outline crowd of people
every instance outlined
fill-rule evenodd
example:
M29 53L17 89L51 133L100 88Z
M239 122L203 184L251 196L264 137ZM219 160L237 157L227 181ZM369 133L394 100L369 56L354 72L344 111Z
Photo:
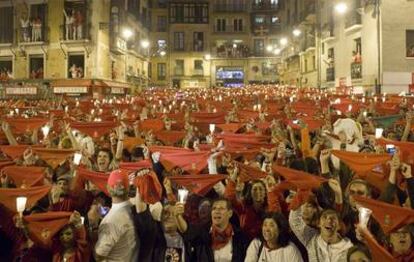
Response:
M149 88L138 96L95 99L62 98L55 101L2 101L0 181L0 261L214 261L218 262L237 261L413 261L414 183L412 172L414 145L413 120L414 97L403 95L358 95L308 88L299 89L273 85L233 89L219 88L187 90Z

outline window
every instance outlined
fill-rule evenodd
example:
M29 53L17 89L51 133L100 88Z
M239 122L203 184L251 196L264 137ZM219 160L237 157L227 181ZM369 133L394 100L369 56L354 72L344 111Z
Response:
M175 74L176 76L180 76L184 75L184 60L175 60Z
M414 57L414 30L406 30L406 57Z
M68 57L68 78L82 78L84 77L85 67L84 55L83 53L79 53L77 54L69 54Z
M9 6L11 7L1 7L0 10L0 43L12 43L13 41L13 12L13 7Z
M197 70L203 70L203 60L194 60L194 69Z
M0 57L0 82L3 81L5 81L13 78L13 66L12 57Z
M167 30L167 17L165 16L158 16L157 21L157 31L160 32L166 32Z
M208 23L208 4L192 3L171 3L170 8L170 22L173 23Z
M184 51L184 32L174 32L174 50L177 51Z
M46 9L47 5L45 4L34 4L30 6L30 13L32 29L31 30L31 41L33 42L40 41L44 41L46 21L46 15L47 11Z
M32 79L43 79L44 75L44 60L42 55L33 55L29 57L29 77Z
M166 79L166 63L158 63L157 66L157 79L162 81Z
M158 49L165 49L167 45L166 40L161 39L157 41Z
M259 16L255 16L254 22L256 23L254 24L264 24L265 22L265 16L261 15Z
M254 42L254 52L256 56L263 56L264 52L264 40L262 39L255 39Z
M241 19L234 19L234 32L239 32L243 31L243 20Z
M290 9L288 9L287 12L287 25L290 25L290 20L291 14L290 13Z
M73 1L65 0L64 5L64 10L66 15L62 16L63 22L64 27L62 27L63 38L66 40L77 40L84 39L89 37L88 17L87 10L88 12L87 4L85 0L81 1ZM118 12L119 10L114 9L110 11L112 16L110 20L117 19ZM71 18L75 21L79 21L79 23L73 24L73 26L67 23ZM113 21L116 23L112 25L114 33L117 29L113 28L119 26L119 21Z
M314 56L312 56L312 62L313 70L317 69L316 68L316 57Z
M217 19L217 23L216 26L217 32L225 32L226 30L226 20L224 19Z
M352 58L354 63L359 63L363 62L361 60L362 51L361 38L356 38L358 39L354 39L354 50L352 52Z
M194 60L194 75L202 75L204 74L203 65L203 60Z
M204 50L204 33L202 32L194 32L193 37L193 51L200 52Z

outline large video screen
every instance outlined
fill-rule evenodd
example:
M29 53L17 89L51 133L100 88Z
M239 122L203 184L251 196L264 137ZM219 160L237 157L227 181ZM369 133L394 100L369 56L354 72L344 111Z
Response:
M217 79L222 80L235 79L243 80L244 78L244 72L241 70L232 70L222 69L224 70L219 70L216 75Z

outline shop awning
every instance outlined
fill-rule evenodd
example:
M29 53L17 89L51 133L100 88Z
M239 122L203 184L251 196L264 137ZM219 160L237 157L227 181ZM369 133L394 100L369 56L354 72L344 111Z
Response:
M111 89L111 94L125 94L126 90L131 88L129 84L127 83L118 82L107 80L95 80L94 83L95 86L99 86L112 88Z
M51 82L51 86L53 87L53 92L58 94L67 93L88 93L88 89L93 86L93 80L87 79L63 79L61 80L56 80Z

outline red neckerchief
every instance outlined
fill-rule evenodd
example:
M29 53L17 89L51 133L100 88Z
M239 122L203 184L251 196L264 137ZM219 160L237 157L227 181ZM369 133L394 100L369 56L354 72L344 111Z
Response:
M213 250L217 250L220 249L226 245L230 240L233 234L233 229L230 223L229 223L226 229L220 232L217 227L216 227L213 225L211 230L212 244L211 246Z

